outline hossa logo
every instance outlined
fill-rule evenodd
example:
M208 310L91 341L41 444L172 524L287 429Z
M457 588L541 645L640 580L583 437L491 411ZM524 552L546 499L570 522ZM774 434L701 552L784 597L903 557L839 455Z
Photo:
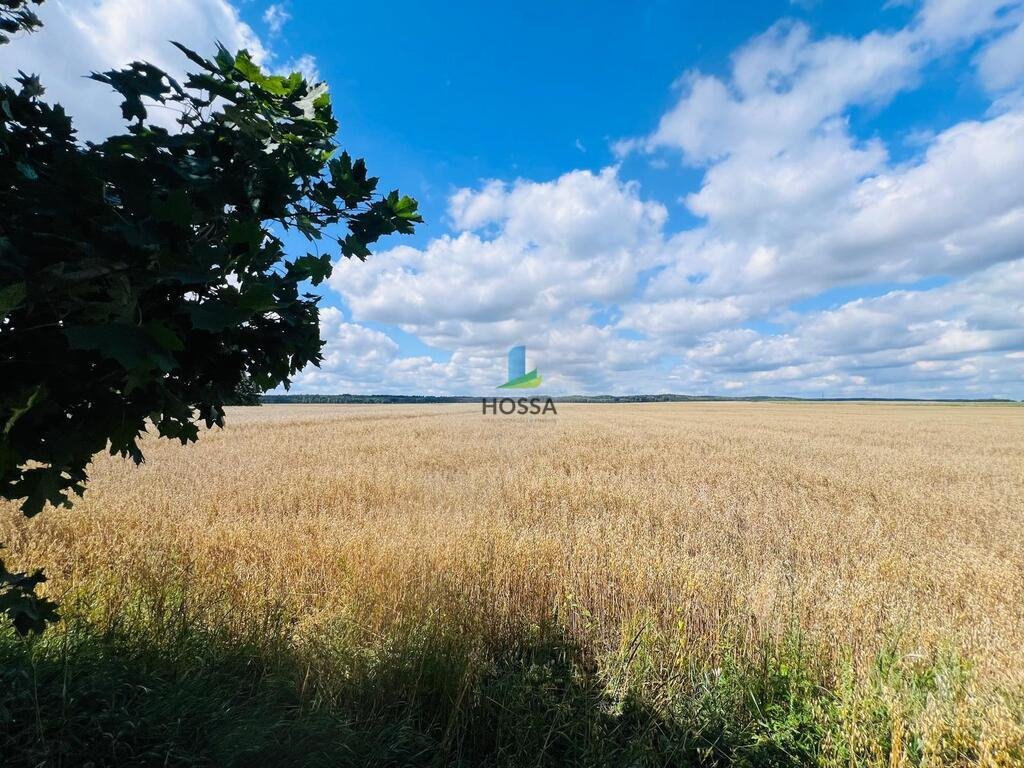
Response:
M489 413L493 415L501 414L506 415L545 414L550 413L558 415L552 398L538 398L482 398L482 411L485 415Z
M549 398L530 397L532 398L482 398L482 414L523 415L529 414L536 415L557 414L554 402ZM498 389L530 389L538 387L543 382L536 368L526 373L526 348L522 344L510 349L508 355L508 374L506 383L499 385Z
M508 380L497 388L504 389L519 389L536 388L541 384L542 380L536 367L527 374L526 369L526 346L520 345L511 348L508 353Z

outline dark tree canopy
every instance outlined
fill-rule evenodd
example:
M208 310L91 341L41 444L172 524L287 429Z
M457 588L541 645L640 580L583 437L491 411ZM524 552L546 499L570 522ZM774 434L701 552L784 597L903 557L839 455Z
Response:
M336 151L336 122L325 85L309 83L299 74L265 75L244 50L235 56L221 47L212 61L178 45L195 69L182 83L146 62L90 76L120 93L127 131L98 143L80 143L62 107L45 103L39 78L23 73L13 85L0 85L0 292L0 497L19 500L24 514L36 515L46 503L70 505L70 494L82 492L90 459L103 449L142 462L138 438L150 423L159 435L187 442L198 439L198 423L223 425L225 404L247 387L261 391L289 384L291 375L321 360L317 297L304 286L320 284L331 272L331 251L364 260L372 243L390 233L411 233L419 218L416 201L393 192L381 197L363 162ZM283 237L290 231L305 238L311 250L294 258L286 255ZM177 112L178 128L170 131L150 119L155 107L160 115ZM4 20L23 7L0 0Z
M0 45L9 42L9 35L22 31L31 31L42 25L31 6L41 4L44 0L3 0L0 4Z
M249 377L245 377L239 384L234 393L225 401L225 405L240 406L257 406L262 405L262 396L263 392Z

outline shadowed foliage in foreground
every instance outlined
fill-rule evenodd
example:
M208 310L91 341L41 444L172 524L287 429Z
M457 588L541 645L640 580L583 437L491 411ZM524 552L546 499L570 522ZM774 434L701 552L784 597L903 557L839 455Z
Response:
M7 766L67 765L369 766L490 765L723 766L874 765L895 751L911 757L910 764L925 764L904 724L936 701L959 693L968 673L954 662L942 659L912 671L894 657L880 659L867 684L820 671L795 637L778 644L765 643L759 655L741 657L725 648L717 659L690 657L668 638L649 632L644 622L624 634L620 648L597 660L554 628L535 627L502 646L484 645L427 620L398 637L372 638L340 619L305 641L290 640L290 618L242 637L199 627L170 597L163 605L137 603L124 609L133 622L102 627L76 612L59 631L28 641L9 631L0 641L0 748ZM949 742L949 755L929 755L943 765L978 757L962 740Z
M254 645L187 631L174 639L174 647L160 647L114 634L96 635L82 627L29 644L8 636L3 645L3 749L9 765L204 765L567 765L685 765L702 764L799 765L813 758L822 740L821 726L814 720L815 692L809 681L775 657L766 656L763 665L722 670L687 669L671 690L652 697L632 690L612 691L597 666L569 642L539 637L499 652L460 651L424 633L406 639L407 647L374 659L374 650L335 647L339 671L354 664L360 667L322 689L295 655L270 654Z

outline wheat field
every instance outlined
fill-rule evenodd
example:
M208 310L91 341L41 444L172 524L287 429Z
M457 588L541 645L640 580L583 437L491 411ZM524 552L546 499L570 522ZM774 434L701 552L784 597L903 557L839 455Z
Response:
M574 680L582 674L614 713L639 700L664 723L681 720L679 697L713 689L727 670L775 661L789 702L785 728L772 730L776 752L742 752L750 764L919 765L1014 765L1024 758L1024 411L1012 405L724 403L559 405L557 416L484 416L479 405L385 406L275 406L229 409L227 428L203 433L195 446L147 438L144 466L104 456L91 467L89 489L71 510L48 510L30 522L5 509L0 533L13 563L46 567L49 593L62 598L65 619L33 657L53 660L66 652L67 636L139 637L155 648L185 624L264 655L285 654L299 708L332 711L357 699L374 713L402 700L434 740L430 761L454 764L482 748L471 732L474 686L497 662L551 637L573 651ZM685 760L667 754L661 734L637 764L742 763L721 741L699 747ZM785 664L799 665L812 693L809 708L793 714L794 675ZM514 765L524 755L488 740L485 762ZM459 660L439 681L425 672L425 646L442 665ZM539 742L545 755L567 727ZM427 689L445 692L423 713ZM42 724L31 738L53 750ZM758 708L750 729L771 719ZM402 664L419 652L415 674ZM814 742L799 754L805 730Z

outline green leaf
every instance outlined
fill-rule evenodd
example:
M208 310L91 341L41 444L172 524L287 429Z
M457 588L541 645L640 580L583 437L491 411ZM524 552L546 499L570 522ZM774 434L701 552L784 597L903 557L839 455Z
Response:
M219 96L229 101L234 101L238 95L239 89L235 84L221 80L216 76L201 74L190 74L185 81L186 87L198 90L203 90L208 91L215 96Z
M114 323L106 325L82 326L65 327L64 332L72 349L97 351L107 358L115 360L127 369L135 368L145 363L146 359L145 352L144 333L138 327L122 323Z
M147 369L155 367L167 371L173 369L177 364L173 357L157 344L143 328L125 323L110 323L105 325L83 326L73 326L63 329L72 349L96 351L104 357L115 361L127 370Z
M277 303L274 297L272 286L264 283L254 285L245 287L241 293L239 306L249 311L247 316L259 313L265 312L275 308Z
M172 351L181 351L185 349L184 342L162 321L157 320L148 322L143 326L145 330L154 341L164 349Z
M209 301L189 307L193 327L197 330L212 332L219 332L248 320L252 314L249 310L213 301Z
M19 306L25 298L26 294L26 284L22 282L11 284L0 289L0 318L4 317Z
M235 220L231 221L228 226L227 237L227 242L245 244L254 249L258 247L264 238L264 232L258 221L254 219L240 220L242 221Z
M9 434L15 423L39 401L45 397L45 389L43 385L39 384L30 392L23 405L13 407L11 413L4 427L3 434L5 435Z
M326 254L319 256L307 254L288 265L288 277L297 281L310 280L314 286L319 284L331 275L332 267L330 257Z
M19 76L14 79L22 86L19 96L31 99L37 98L43 95L45 91L37 74L28 75L19 69Z
M48 624L58 621L60 617L56 610L57 606L53 601L38 596L35 591L37 586L45 582L46 578L41 569L31 574L25 573L10 573L0 560L0 612L6 615L19 635L24 637L30 634L43 632Z
M234 60L234 67L236 71L243 75L245 79L257 84L263 85L267 78L263 74L258 65L253 62L250 55L247 51L243 50L238 53Z
M209 283L218 277L206 265L197 265L193 267L186 266L170 268L161 276L161 280L172 281L188 285L203 284Z
M91 79L108 84L124 97L121 107L123 117L128 121L137 119L141 123L148 116L142 100L143 96L162 103L173 91L177 87L173 80L162 70L149 63L141 62L134 62L124 69L90 74Z
M392 211L401 218L411 221L422 222L422 218L419 214L417 201L413 198L406 196L398 198L397 193L393 193L396 199L391 205Z
M226 74L234 68L236 57L231 54L222 44L218 43L217 48L218 50L215 59L221 73Z
M153 207L155 218L159 221L165 221L181 226L187 226L191 221L193 209L186 192L182 188L171 192L163 199L156 202Z
M354 235L350 234L343 240L339 240L343 255L348 258L356 257L363 262L371 253L365 243Z
M191 49L176 41L171 41L171 44L178 48L188 59L199 66L203 69L212 72L216 71L215 66L209 61L205 59Z

